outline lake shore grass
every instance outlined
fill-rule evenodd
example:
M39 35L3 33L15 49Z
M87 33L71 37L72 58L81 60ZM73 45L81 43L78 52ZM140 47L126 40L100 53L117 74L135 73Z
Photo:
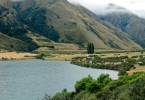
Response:
M26 52L22 53L12 52L3 52L5 53L0 53L0 60L20 60L31 59L35 59L35 58L37 54L28 53Z

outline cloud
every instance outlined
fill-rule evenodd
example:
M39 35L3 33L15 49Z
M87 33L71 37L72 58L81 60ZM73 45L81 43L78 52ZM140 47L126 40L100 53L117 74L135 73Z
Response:
M21 0L10 0L13 1L23 1Z
M145 4L145 0L69 0L67 1L74 2L78 3L84 6L94 12L98 14L108 13L110 11L116 11L117 9L117 11L120 9L116 8L118 9L114 8L113 10L113 6L111 10L107 9L106 9L110 3L112 3L119 6L123 8L125 8L134 13L137 14L137 15L145 18L145 14L142 13L145 13L145 6L144 8Z

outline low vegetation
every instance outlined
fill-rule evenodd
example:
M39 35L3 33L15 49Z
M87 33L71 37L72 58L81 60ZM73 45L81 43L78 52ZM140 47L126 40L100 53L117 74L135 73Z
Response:
M145 65L145 58L142 56L134 56L130 57L126 56L112 57L105 57L105 58L97 56L98 55L89 55L91 56L83 57L76 57L72 59L71 63L77 65L90 68L106 69L107 69L120 71L119 72L119 75L127 75L127 71L131 70L129 69L133 69L135 68L134 65L136 64Z

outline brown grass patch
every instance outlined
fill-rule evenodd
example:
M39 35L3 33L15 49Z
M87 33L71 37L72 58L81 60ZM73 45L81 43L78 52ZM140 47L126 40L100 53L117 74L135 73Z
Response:
M126 72L130 75L131 75L136 72L145 72L145 66L143 66L135 65L135 69L130 69L132 70Z
M3 58L12 59L10 58L17 59L27 59L36 58L34 57L38 54L25 53L21 53L11 52L8 52L4 53L0 53L0 59Z

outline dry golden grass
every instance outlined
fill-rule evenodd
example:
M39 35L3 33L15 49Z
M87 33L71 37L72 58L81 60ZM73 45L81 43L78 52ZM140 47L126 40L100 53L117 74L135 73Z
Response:
M130 69L132 70L126 72L130 75L131 75L136 72L145 72L145 66L143 66L135 65L135 69Z
M101 53L103 54L98 54L98 56L106 58L104 57L116 57L119 56L117 57L122 56L126 56L130 57L135 56L145 55L145 51L143 54L140 52L126 52L122 53L103 53L105 54Z
M36 58L34 57L38 54L25 53L21 53L11 52L8 52L4 53L0 53L0 59L4 58L11 59L12 59L12 58L17 60L22 59L27 59Z
M31 38L33 38L31 39L41 47L36 50L36 51L40 52L38 51L42 52L40 51L50 51L51 47L50 49L49 46L54 46L54 50L58 50L62 51L67 50L67 51L72 50L72 51L80 49L79 48L77 45L68 43L57 43L51 40L50 40L43 36L36 34L29 33L26 35L30 37Z

